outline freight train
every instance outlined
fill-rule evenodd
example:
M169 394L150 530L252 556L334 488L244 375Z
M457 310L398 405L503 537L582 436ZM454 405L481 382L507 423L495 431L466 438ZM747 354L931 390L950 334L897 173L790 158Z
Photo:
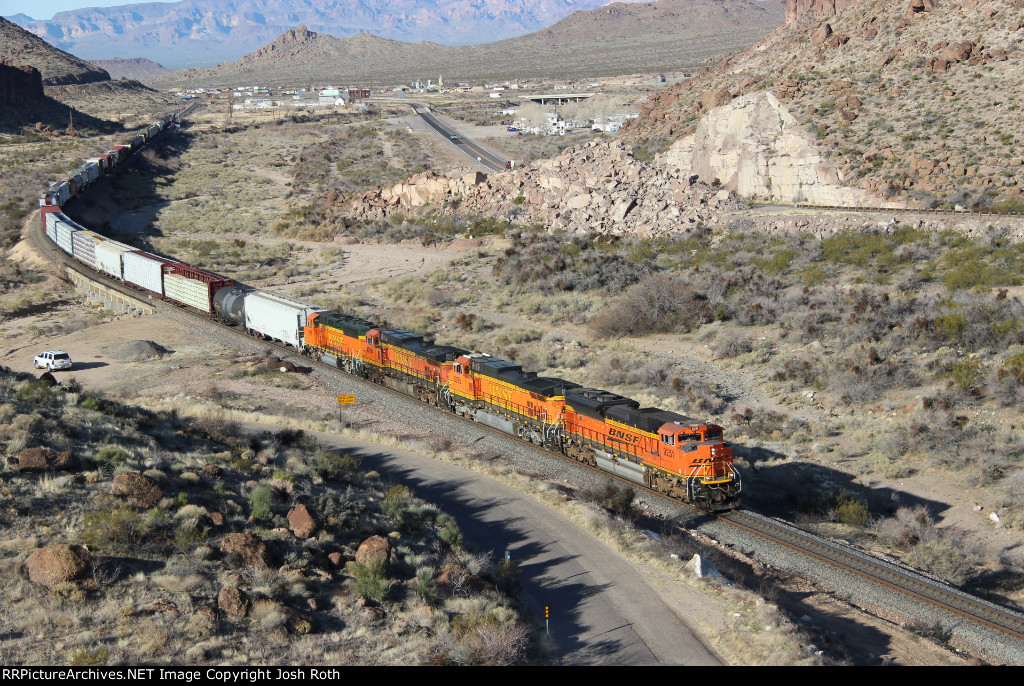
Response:
M247 286L231 279L114 241L80 226L61 212L61 205L80 194L175 121L172 115L140 132L128 145L117 146L49 187L40 199L42 226L48 238L62 251L94 270L144 292L197 311L264 340L280 342L327 365L413 397L440 410L459 415L709 511L728 510L738 505L742 478L733 463L733 451L724 440L723 427L661 409L641 407L634 399L558 378L538 376L509 361L452 346L439 345L413 332L383 327L353 315L329 311L293 298Z

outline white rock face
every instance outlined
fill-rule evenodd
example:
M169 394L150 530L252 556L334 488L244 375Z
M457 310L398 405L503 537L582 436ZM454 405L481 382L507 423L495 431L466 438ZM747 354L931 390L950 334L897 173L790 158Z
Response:
M701 557L699 554L695 554L684 568L698 578L709 578L715 580L723 580L724 578L714 564Z
M878 200L862 189L845 186L840 171L824 160L813 139L771 92L763 91L741 97L708 112L691 135L677 141L660 160L668 169L682 177L696 175L706 183L717 182L724 188L744 197L775 201L838 205L851 204L876 204Z

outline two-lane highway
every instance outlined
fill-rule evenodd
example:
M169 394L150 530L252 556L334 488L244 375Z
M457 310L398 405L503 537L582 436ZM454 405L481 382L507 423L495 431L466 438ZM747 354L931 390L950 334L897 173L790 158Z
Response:
M453 128L444 125L430 111L427 106L417 103L411 103L414 112L418 115L432 128L473 161L490 171L494 172L506 170L506 161L494 153L471 141Z

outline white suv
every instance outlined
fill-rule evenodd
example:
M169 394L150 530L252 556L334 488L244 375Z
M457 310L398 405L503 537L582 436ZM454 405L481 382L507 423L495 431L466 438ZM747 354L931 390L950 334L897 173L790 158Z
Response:
M43 352L34 358L34 365L36 369L45 368L51 371L70 369L72 366L72 361L69 354L63 351L56 350Z

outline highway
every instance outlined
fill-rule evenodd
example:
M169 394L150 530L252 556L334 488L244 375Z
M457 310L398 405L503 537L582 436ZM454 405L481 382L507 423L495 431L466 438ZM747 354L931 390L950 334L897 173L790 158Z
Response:
M444 125L430 111L427 106L417 103L410 103L414 111L418 115L432 128L473 161L479 164L489 171L494 172L506 170L506 161L499 156L466 138L455 129Z

